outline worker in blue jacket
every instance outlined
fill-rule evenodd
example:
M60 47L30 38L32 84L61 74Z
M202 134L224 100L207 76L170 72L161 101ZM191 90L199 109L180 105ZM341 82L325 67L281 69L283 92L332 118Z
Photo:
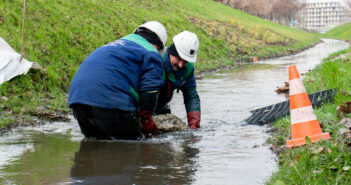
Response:
M166 31L163 25L156 21L150 21L139 26L134 33L108 44L98 48L85 59L77 71L71 83L68 102L69 107L72 108L74 115L78 122L81 130L85 137L99 139L138 139L143 137L142 131L146 134L153 133L157 129L154 121L152 117L155 109L160 87L163 85L163 71L162 56L159 54L164 52L167 35Z
M159 114L170 113L170 110L168 104L172 98L174 89L177 89L177 91L181 90L183 94L184 102L187 114L188 126L193 129L200 128L201 113L200 106L200 99L197 92L196 87L196 83L194 75L194 67L193 63L196 62L197 56L197 52L199 48L199 42L196 34L188 31L183 31L173 37L173 44L169 47L164 55L164 77L165 83L161 88L157 106L156 113Z

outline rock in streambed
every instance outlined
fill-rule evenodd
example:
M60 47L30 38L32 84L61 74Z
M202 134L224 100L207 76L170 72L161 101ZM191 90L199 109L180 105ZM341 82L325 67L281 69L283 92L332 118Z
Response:
M186 123L176 116L172 114L163 114L161 115L153 116L153 118L155 122L158 129L158 132L156 133L163 133L177 131L183 131L187 130L188 127Z

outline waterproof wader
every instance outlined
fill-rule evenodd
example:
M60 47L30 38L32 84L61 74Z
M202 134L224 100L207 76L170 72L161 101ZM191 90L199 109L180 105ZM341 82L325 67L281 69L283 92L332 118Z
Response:
M85 137L89 138L98 139L123 139L132 140L144 138L141 132L141 127L139 119L136 113L122 110L118 109L108 109L96 107L88 105L78 104L71 105L73 110L74 116L78 121L81 131Z

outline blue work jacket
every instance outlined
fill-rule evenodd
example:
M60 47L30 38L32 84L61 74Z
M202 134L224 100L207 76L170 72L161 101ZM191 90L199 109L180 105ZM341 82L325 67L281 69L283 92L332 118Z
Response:
M77 71L71 83L69 95L68 105L77 104L83 104L110 109L119 109L133 112L137 110L139 105L139 92L144 91L148 91L159 90L163 83L163 70L162 57L150 43L142 37L134 33L97 49L85 59Z

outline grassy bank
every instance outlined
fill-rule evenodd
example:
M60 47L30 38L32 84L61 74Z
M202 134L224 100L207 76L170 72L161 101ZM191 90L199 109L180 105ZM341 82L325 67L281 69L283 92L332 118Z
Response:
M88 0L77 0L73 1L65 0L50 1L34 0L27 2L25 33L25 58L38 63L48 70L46 74L39 71L31 71L28 75L17 77L9 82L0 85L0 126L1 130L23 123L32 124L38 122L33 119L33 115L53 119L59 119L70 110L67 107L67 92L72 78L79 66L86 56L96 48L130 33L144 20L158 20L166 26L168 33L168 45L171 44L171 38L177 33L183 30L196 32L200 40L200 49L196 68L197 72L232 64L239 61L250 61L252 57L267 58L289 54L319 42L318 35L290 28L275 24L209 0L150 0L146 1L128 0L121 0L117 1L111 0L102 1ZM15 50L20 51L22 12L22 0L0 0L0 34Z
M273 144L273 148L277 148L281 147L283 149L279 156L279 171L273 175L267 184L351 184L351 148L350 141L342 137L340 133L340 129L345 128L340 122L343 117L338 117L336 109L338 105L351 100L351 96L340 92L336 96L334 102L326 104L319 108L315 109L315 113L321 125L323 132L330 132L332 139L292 149L286 149L284 145L286 141L291 139L290 132L290 118L288 117L273 123L273 135L269 142ZM311 72L307 74L303 81L308 93L311 93L332 88L338 88L350 93L351 91L351 48L335 53L324 59L323 63ZM327 33L324 37L347 40L351 40L351 34L346 34L351 32L351 23L337 28ZM345 115L345 117L351 117L350 113Z
M323 37L328 38L332 38L342 40L350 41L351 39L351 22L337 27L333 29L322 35Z

